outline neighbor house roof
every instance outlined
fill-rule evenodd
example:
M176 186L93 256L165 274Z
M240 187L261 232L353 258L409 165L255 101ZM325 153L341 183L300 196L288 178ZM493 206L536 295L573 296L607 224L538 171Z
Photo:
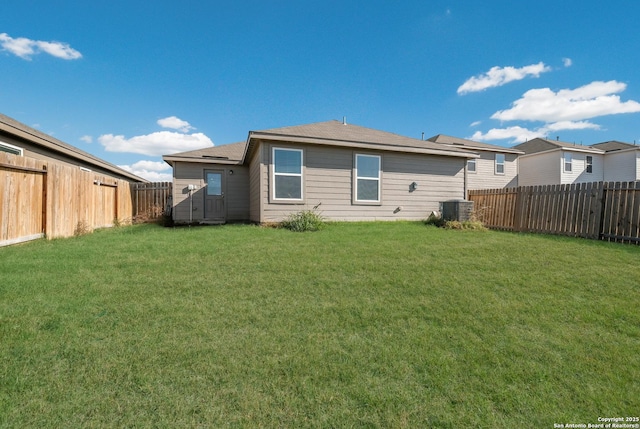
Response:
M584 152L600 154L604 153L604 150L603 150L589 146L585 146L573 143L564 142L556 140L552 140L540 138L536 138L514 146L515 149L524 151L526 155L553 150L566 150L580 152Z
M519 154L526 153L517 149L511 148L479 142L474 141L442 134L439 134L426 140L445 145L459 146L465 148L472 150L480 150L485 151Z
M440 155L467 158L477 158L478 155L462 148L444 147L440 144L428 141L407 137L392 133L350 124L335 120L331 121L257 131L250 131L248 140L247 153L251 151L256 141L282 141L355 148Z
M592 147L609 152L625 150L634 149L640 149L640 147L636 145L617 141L608 141L606 142L599 143L592 145Z
M235 165L243 163L245 150L247 141L240 142L209 147L201 149L178 153L170 155L164 155L163 160L172 166L174 161L205 163L226 164Z
M77 160L83 163L93 165L99 168L136 182L146 182L148 181L119 167L61 141L36 129L30 127L14 119L0 113L0 133L3 132L25 140L32 144L45 148L50 152L55 152Z

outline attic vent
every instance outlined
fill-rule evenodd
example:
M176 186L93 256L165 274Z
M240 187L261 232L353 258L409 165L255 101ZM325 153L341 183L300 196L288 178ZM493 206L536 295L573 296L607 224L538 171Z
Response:
M224 156L220 156L206 155L202 155L203 158L213 159L228 160L229 158Z

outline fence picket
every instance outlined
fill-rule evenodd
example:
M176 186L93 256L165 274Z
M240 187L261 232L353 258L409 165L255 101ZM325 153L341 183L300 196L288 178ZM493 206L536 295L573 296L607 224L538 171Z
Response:
M111 225L115 222L129 222L141 213L147 215L150 208L160 206L159 215L163 212L171 195L171 182L134 184L108 176L87 172L68 165L0 152L0 246L17 243L44 236L49 238L66 237L73 235L81 227L88 231ZM143 206L133 204L137 197L135 190L137 185L148 202Z
M564 185L542 185L503 189L481 190L469 191L469 198L477 207L481 206L484 213L483 219L486 225L492 228L523 232L535 232L567 235L595 239L640 244L640 181L636 182L600 182Z

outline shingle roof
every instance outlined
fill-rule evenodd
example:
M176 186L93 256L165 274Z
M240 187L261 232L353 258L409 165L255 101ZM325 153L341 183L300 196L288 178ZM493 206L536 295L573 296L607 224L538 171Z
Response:
M623 150L635 148L636 149L640 149L640 147L636 145L631 144L617 141L608 141L606 142L599 143L592 145L592 147L603 150L606 152L618 151Z
M163 156L163 160L173 166L173 161L179 161L224 164L242 164L247 143L246 141L234 143L200 149Z
M571 150L583 152L598 153L604 153L603 150L589 146L585 146L573 143L564 142L556 140L552 140L540 138L536 138L514 146L515 149L521 150L528 154L542 152L557 149Z
M33 128L5 115L0 114L0 130L46 148L51 151L60 153L88 164L92 164L103 169L138 182L145 182L148 181L115 165L101 159L53 137Z
M523 151L516 149L474 141L442 134L439 134L426 140L441 144L459 146L470 149L481 150L485 151L524 154Z
M250 143L253 139L291 141L347 147L354 147L398 151L425 153L472 158L478 156L462 148L444 147L440 144L373 129L351 124L346 124L340 121L334 120L303 125L269 129L261 131L250 131L249 136Z

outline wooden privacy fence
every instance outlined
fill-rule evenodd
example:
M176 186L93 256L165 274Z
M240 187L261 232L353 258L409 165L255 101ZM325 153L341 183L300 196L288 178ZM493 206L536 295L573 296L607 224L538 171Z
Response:
M557 234L640 244L640 182L594 182L564 185L546 185L499 189L469 191L469 199L474 202L476 216L490 228L513 231Z
M132 207L133 211L132 216L134 221L143 221L156 219L170 212L172 199L172 182L154 182L150 183L131 183L132 203Z
M49 238L65 237L102 227L111 226L116 222L126 222L131 220L132 214L131 188L129 182L82 170L76 167L0 152L0 246L17 243L45 236Z

